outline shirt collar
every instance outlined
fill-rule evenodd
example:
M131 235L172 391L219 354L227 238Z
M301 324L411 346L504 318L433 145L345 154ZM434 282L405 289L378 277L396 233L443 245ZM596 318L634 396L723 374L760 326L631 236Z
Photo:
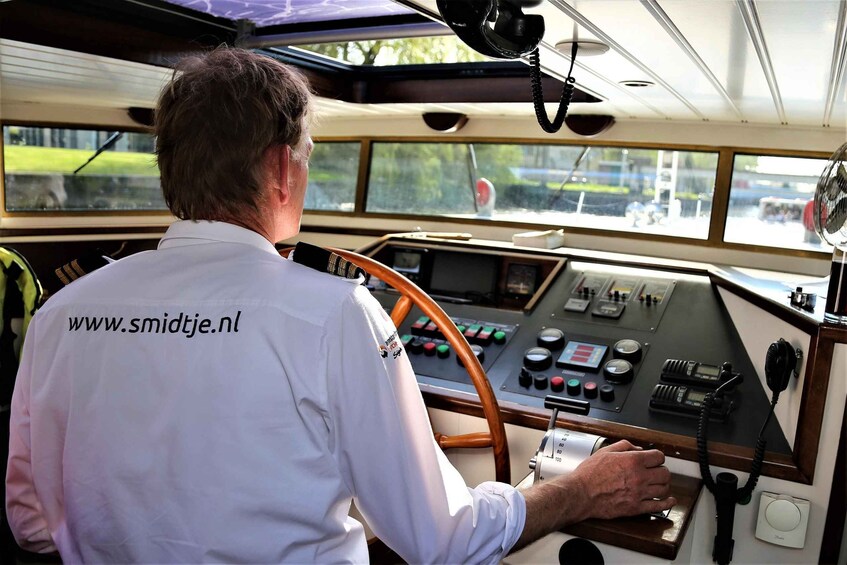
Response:
M170 225L166 233L158 245L158 249L164 249L189 245L203 244L219 242L245 244L279 256L279 254L274 245L258 233L236 225L223 222L180 220Z

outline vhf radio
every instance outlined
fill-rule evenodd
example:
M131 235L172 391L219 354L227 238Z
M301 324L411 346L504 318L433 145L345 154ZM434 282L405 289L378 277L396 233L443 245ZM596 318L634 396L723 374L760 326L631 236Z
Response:
M662 366L661 378L663 382L712 390L716 389L721 385L740 373L732 371L730 363L724 363L720 366L716 366L698 362L675 359L667 359Z
M654 387L648 407L654 411L693 417L698 417L707 394L741 373L733 372L730 363L724 363L720 367L697 362L674 359L667 359L662 366L661 382ZM732 401L722 396L714 399L709 418L723 422L728 418L733 406Z

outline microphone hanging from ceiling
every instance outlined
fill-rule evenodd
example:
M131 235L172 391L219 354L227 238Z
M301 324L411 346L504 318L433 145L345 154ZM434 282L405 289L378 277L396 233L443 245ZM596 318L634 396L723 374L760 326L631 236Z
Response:
M555 117L551 122L544 106L544 99L540 61L539 45L545 32L544 18L540 15L522 13L524 8L539 6L545 0L437 0L437 6L442 17L447 24L465 44L484 55L501 59L514 59L525 57L529 58L532 99L538 123L544 131L551 134L559 131L564 122L575 88L575 79L571 76L580 44L575 35L571 44L569 69Z

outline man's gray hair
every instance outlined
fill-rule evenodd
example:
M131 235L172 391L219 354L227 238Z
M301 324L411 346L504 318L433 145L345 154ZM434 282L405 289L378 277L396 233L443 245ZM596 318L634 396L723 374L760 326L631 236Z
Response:
M312 100L308 82L298 71L269 57L241 49L219 48L205 55L189 57L180 62L174 72L174 78L162 89L155 114L155 133L157 137L157 154L164 197L171 212L180 219L203 220L227 220L258 212L262 201L265 182L262 161L266 149L274 144L291 146L295 160L302 154L308 132Z

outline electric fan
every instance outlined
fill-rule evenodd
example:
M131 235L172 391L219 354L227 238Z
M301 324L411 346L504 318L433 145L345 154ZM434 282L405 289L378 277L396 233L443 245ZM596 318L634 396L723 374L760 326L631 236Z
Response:
M833 257L824 318L828 322L847 324L847 144L844 144L832 155L818 182L814 199L814 219L816 231L824 241L834 246Z

